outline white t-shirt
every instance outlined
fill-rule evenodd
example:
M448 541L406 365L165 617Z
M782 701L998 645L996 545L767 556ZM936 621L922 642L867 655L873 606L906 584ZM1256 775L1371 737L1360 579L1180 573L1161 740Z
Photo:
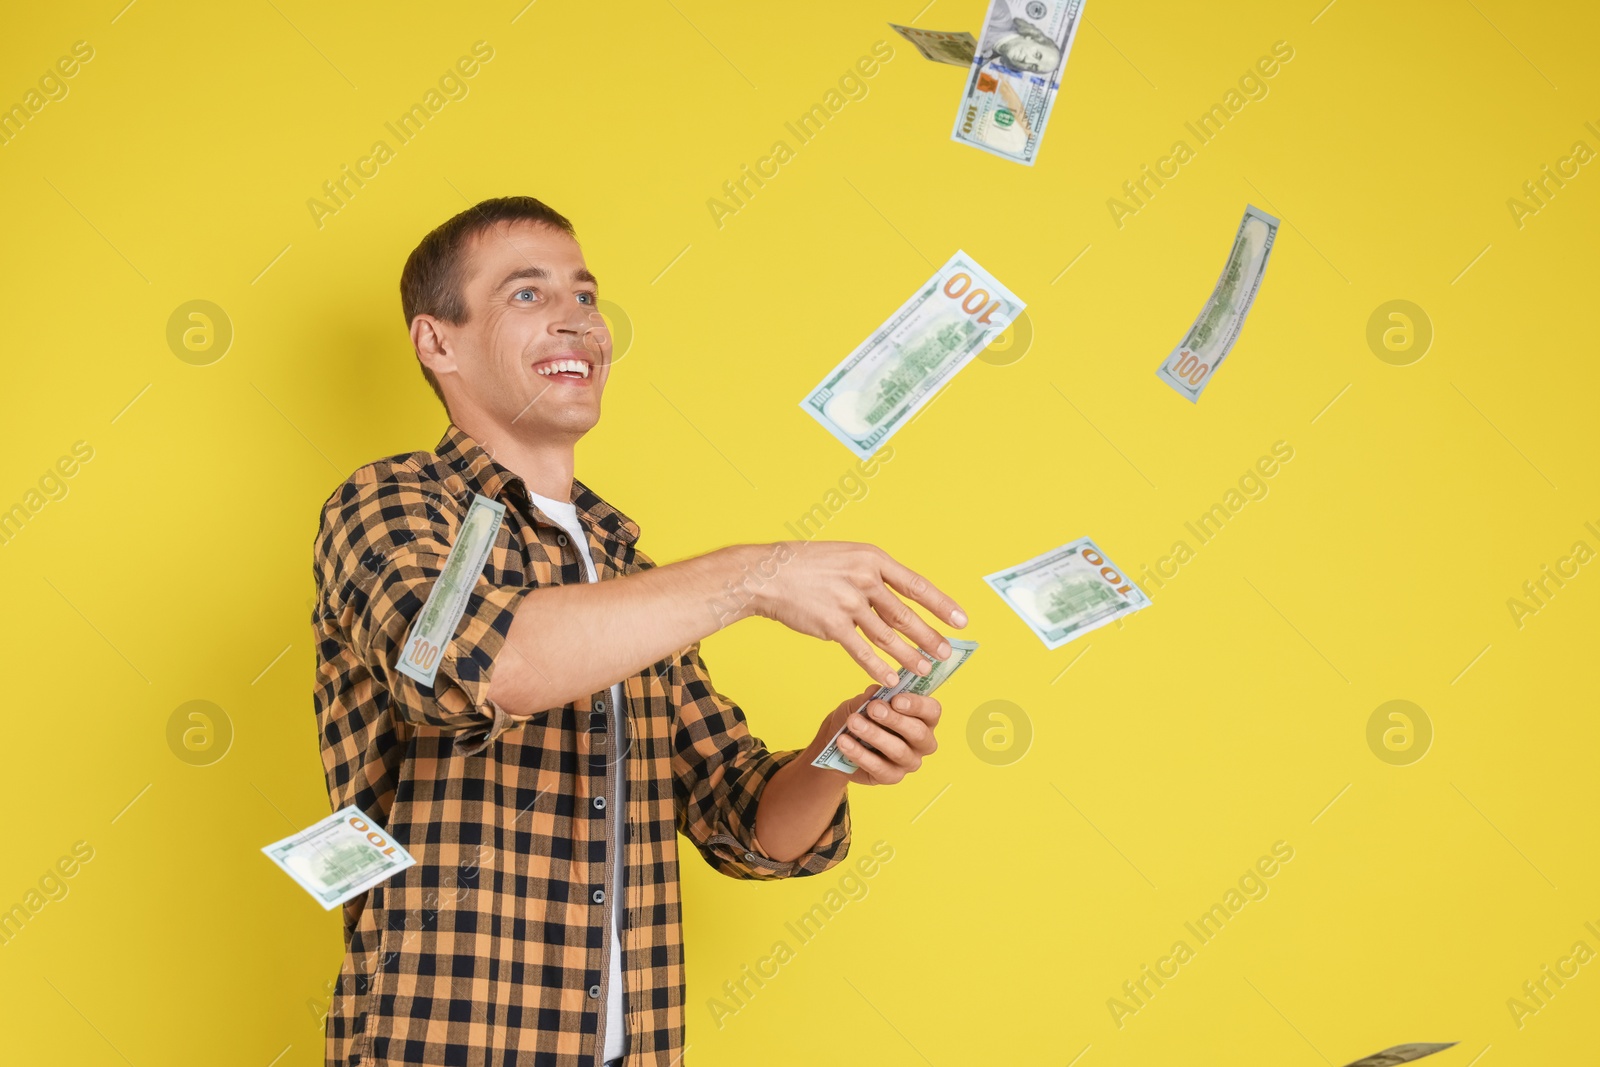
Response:
M621 906L622 836L619 831L626 809L626 780L620 763L617 769L617 796L608 799L613 813L607 825L612 847L614 875L607 892L610 903L611 952L606 1004L605 1046L601 1058L605 1062L623 1055L625 1030L623 984L621 968L622 951L619 933L618 914ZM565 530L581 556L589 581L597 581L597 573L574 504L569 501L560 501L530 492L529 497L536 506ZM621 729L618 723L623 707L622 685L619 681L611 686L611 705L616 711L610 730L614 752L621 747Z

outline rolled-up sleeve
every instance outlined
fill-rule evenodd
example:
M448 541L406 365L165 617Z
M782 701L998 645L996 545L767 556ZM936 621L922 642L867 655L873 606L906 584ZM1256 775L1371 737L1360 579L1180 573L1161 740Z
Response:
M842 798L827 828L807 852L788 862L764 856L755 838L756 815L764 788L780 768L801 755L799 749L769 752L761 740L751 734L741 708L714 688L696 642L676 659L670 671L675 711L672 761L678 830L695 844L710 866L729 877L767 880L821 873L840 863L848 853L851 829L848 796Z
M502 733L528 720L508 714L487 696L495 660L504 647L514 613L531 586L494 586L480 572L452 637L444 648L431 686L395 669L407 636L442 571L464 517L460 505L408 483L358 477L344 484L325 505L317 546L318 577L334 632L344 639L372 682L387 694L391 713L410 724L454 732L457 751L469 755L483 750Z

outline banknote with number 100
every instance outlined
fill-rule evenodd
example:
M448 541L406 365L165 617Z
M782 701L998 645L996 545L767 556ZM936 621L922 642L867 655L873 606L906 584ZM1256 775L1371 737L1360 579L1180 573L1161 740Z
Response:
M881 686L851 714L865 715L867 706L875 700L888 702L901 693L910 693L914 695L930 695L971 658L979 646L976 642L948 638L952 648L951 655L942 661L924 650L918 649L930 662L930 672L926 675L919 675L907 668L900 668L896 683L892 686ZM852 774L859 769L858 765L841 751L838 740L846 733L846 727L841 727L812 762L812 766Z
M973 57L964 94L957 112L951 139L1018 163L1033 166L1058 92L1065 65L1082 18L1084 0L991 0L985 23Z
M263 852L328 911L415 864L415 858L358 808L352 805L333 813L304 830L262 848Z
M396 667L399 672L427 685L432 685L443 657L444 650L453 637L477 581L483 570L504 517L506 505L476 493L445 562L408 634Z
M983 578L1051 650L1082 635L1150 605L1151 600L1110 561L1091 538L1085 537Z
M1157 369L1158 378L1195 404L1237 340L1258 293L1280 220L1248 204L1223 270L1214 289L1188 333Z
M957 251L943 267L841 363L801 403L801 407L860 459L870 458L890 436L907 423L952 377L1007 328L1027 306L963 251Z

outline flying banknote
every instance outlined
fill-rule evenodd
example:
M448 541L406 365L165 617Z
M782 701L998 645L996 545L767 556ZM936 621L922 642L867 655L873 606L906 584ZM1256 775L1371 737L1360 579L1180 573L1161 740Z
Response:
M1063 71L1082 16L1083 0L991 0L986 21L973 58L966 87L956 117L951 139L1017 162L1032 166L1058 91Z
M1395 1046L1370 1055L1346 1065L1346 1067L1396 1067L1452 1047L1458 1043L1415 1043Z
M1159 378L1195 404L1238 338L1259 289L1279 225L1279 219L1248 205L1224 268L1210 297L1185 337L1156 370Z
M890 27L907 39L926 59L965 68L971 65L976 49L976 41L969 32L935 31L889 23Z
M1106 558L1092 539L1084 537L1015 566L987 575L984 579L1051 650L1082 635L1150 605L1151 599Z
M960 250L939 271L832 371L801 403L802 408L861 459L867 459L937 393L939 389L1009 326L1026 305Z
M265 847L261 850L328 911L415 864L415 858L356 806L347 806L299 832Z

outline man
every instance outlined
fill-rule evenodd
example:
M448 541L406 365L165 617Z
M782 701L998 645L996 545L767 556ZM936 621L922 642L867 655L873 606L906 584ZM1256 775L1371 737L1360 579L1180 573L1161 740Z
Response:
M999 62L1018 72L1042 74L1053 74L1061 64L1061 52L1059 46L1037 26L1021 18L1013 18L1011 22L1011 30L994 38L992 46Z
M771 879L820 873L844 860L851 836L846 784L895 784L935 749L936 700L903 694L855 716L873 687L832 709L805 750L770 751L749 730L741 708L714 688L698 644L723 626L757 615L843 646L872 676L891 683L900 664L924 674L950 647L900 596L960 628L966 616L930 583L871 545L837 542L736 545L660 567L638 548L639 527L574 476L574 444L597 423L613 351L596 308L598 288L567 220L532 197L487 200L432 231L409 257L400 286L415 353L451 420L436 450L389 457L358 469L325 503L315 546L318 728L332 806L358 805L418 862L344 907L346 950L327 1024L328 1064L674 1065L684 1050L684 982L676 835L682 832L713 868L734 878ZM477 574L438 584L476 498L504 509ZM847 719L841 750L861 768L849 777L810 762ZM447 637L423 655L412 629L421 615L434 627L444 611ZM465 602L428 601L435 585L471 587Z

